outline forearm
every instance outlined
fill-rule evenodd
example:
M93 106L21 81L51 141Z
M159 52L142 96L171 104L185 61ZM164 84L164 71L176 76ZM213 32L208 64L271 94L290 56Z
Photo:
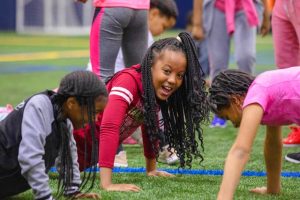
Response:
M106 168L104 167L100 169L100 188L101 186L104 190L105 189L111 185L112 183L112 169L110 168Z
M156 159L154 158L146 158L145 156L146 166L146 171L147 173L152 171L156 170Z
M268 126L267 128L267 132L265 141L264 152L266 166L267 176L267 192L273 194L277 194L280 192L281 188L281 182L280 178L282 163L281 159L282 157L282 148L281 135L281 131L280 127L272 127Z
M226 160L224 171L221 187L218 194L218 198L216 199L220 200L233 199L233 196L240 179L242 171L243 171L244 167L247 162L249 158L250 152L242 148L237 147L233 147L230 151Z
M261 0L264 8L264 12L269 12L268 0Z
M267 0L262 0L263 8L264 6L263 15L263 20L269 20L270 19L271 11L269 9Z
M201 26L202 28L203 18L202 20L203 12L203 0L194 0L193 11L193 26Z
M235 191L240 179L241 174L249 158L250 154L257 131L258 128L263 115L263 108L256 104L252 104L245 107L243 110L241 123L236 140L228 154L226 161L225 167L224 174L220 190L218 195L218 199L232 199Z
M73 134L70 134L70 148L72 160L73 166L73 171L72 184L75 185L80 185L81 183L80 173L78 159L77 148L75 140ZM70 128L70 133L74 132L70 125L70 122L68 125L69 130Z
M43 163L39 163L33 167L25 173L22 173L23 177L26 179L32 190L34 194L35 199L42 198L51 197L51 193L52 193L51 189L48 183L49 181L49 179L46 173L45 172L45 168Z

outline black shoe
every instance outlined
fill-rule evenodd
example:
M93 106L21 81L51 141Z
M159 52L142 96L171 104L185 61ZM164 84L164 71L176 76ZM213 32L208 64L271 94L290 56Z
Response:
M300 152L298 153L290 153L285 156L285 160L289 161L290 162L299 164L300 162Z

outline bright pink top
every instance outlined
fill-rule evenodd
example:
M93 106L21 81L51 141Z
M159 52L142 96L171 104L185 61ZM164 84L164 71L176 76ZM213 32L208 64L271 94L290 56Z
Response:
M224 12L225 12L225 0L216 0L215 5L218 9ZM235 12L236 12L243 9L242 2L242 0L235 0L234 9L235 7Z
M146 9L148 10L150 6L150 0L93 0L93 5L96 7L125 7L135 9Z
M264 112L261 124L270 125L287 125L295 123L300 125L300 66L276 70L265 72L259 75L254 81L251 85L247 93L244 103L243 108L250 104L257 103L263 108Z
M235 29L235 14L237 11L244 10L249 25L252 26L257 26L259 21L258 22L258 18L257 14L253 0L216 0L215 5L217 8L224 12L226 17L227 31L229 35L233 34L233 33Z

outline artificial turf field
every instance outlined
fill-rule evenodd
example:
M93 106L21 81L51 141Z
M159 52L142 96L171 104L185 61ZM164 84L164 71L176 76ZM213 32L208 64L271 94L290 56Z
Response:
M65 36L18 35L14 33L8 33L0 32L0 106L10 103L15 106L25 98L37 92L47 89L52 89L58 86L59 80L67 73L73 70L84 69L88 61L89 51L89 43L88 36L77 36L77 37ZM103 199L116 199L120 200L133 199L215 199L218 191L221 180L221 175L209 175L179 174L174 178L149 178L143 173L115 173L113 179L114 183L132 183L141 187L142 191L137 193L107 192L98 189L98 179L93 191L100 193ZM255 176L243 176L235 195L235 199L299 199L300 191L300 176L299 169L300 165L289 163L283 160L283 172L293 172L289 174L285 173L282 179L282 194L277 196L262 196L249 193L248 190L257 186L264 186L266 178L261 172L265 171L263 157L263 143L265 127L261 127L257 135L251 157L245 169L249 174ZM230 123L226 128L209 128L208 125L203 126L204 132L204 160L200 165L198 160L195 161L191 172L221 173L222 171L225 158L230 147L234 140L237 130L233 128ZM274 69L274 65L273 48L271 36L265 38L257 37L257 59L256 74L266 70ZM138 146L135 145L131 146L125 146L130 170L139 169L145 166L142 154L142 149ZM31 190L10 199L32 199ZM50 182L54 192L56 188L56 174L52 172ZM284 150L283 154L300 151L300 148L290 148ZM172 167L159 163L158 167L164 169L177 169L176 165ZM176 35L177 31L171 31L161 37ZM283 136L288 135L289 129L285 127ZM232 58L230 67L236 68ZM285 177L290 174L293 177Z

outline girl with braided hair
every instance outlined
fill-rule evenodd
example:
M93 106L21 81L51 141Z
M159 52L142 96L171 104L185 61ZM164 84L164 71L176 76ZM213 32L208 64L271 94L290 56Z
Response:
M57 162L59 171L59 180L57 193L58 199L62 195L74 198L89 198L98 199L99 195L95 193L81 193L80 191L87 185L88 181L91 177L91 173L84 177L81 183L79 169L77 159L77 151L75 141L72 133L74 128L82 127L89 123L92 142L91 159L94 163L97 158L97 145L95 137L95 115L103 110L107 101L107 91L104 83L100 81L97 75L87 71L77 71L69 74L64 77L61 82L57 93L48 90L34 95L21 103L5 118L0 123L0 199L21 193L31 188L34 194L34 198L43 200L54 199L48 182L49 180L47 173L53 165ZM89 185L93 186L95 174L92 181Z
M226 70L222 72L214 78L210 90L209 103L212 111L220 117L231 121L235 127L239 127L237 138L231 148L226 159L224 170L224 174L220 190L219 189L218 199L232 199L240 178L242 172L249 158L251 150L259 125L266 125L266 133L264 151L264 155L267 173L267 186L254 188L251 192L262 194L276 194L280 193L281 187L280 179L281 171L282 143L281 126L295 123L300 125L300 115L299 111L300 103L300 94L299 90L300 80L300 67L289 68L264 72L255 78L247 73L235 70Z
M192 161L195 157L203 158L199 148L203 148L202 130L200 125L208 119L209 108L206 100L207 94L205 90L205 82L202 75L202 71L198 61L194 43L188 33L180 33L178 39L174 38L168 38L157 41L149 48L141 64L135 65L129 68L124 69L115 74L107 83L107 87L109 94L108 104L103 113L98 115L98 123L101 123L99 154L100 178L102 188L109 191L140 191L139 187L132 184L112 184L112 170L116 151L118 146L124 139L132 134L138 127L142 125L142 133L144 148L144 154L146 162L146 174L149 176L158 176L169 177L173 175L163 171L158 171L156 167L156 159L159 151L164 144L163 140L168 141L169 149L174 148L180 160L180 167L191 167ZM162 118L160 121L158 114L161 109Z

